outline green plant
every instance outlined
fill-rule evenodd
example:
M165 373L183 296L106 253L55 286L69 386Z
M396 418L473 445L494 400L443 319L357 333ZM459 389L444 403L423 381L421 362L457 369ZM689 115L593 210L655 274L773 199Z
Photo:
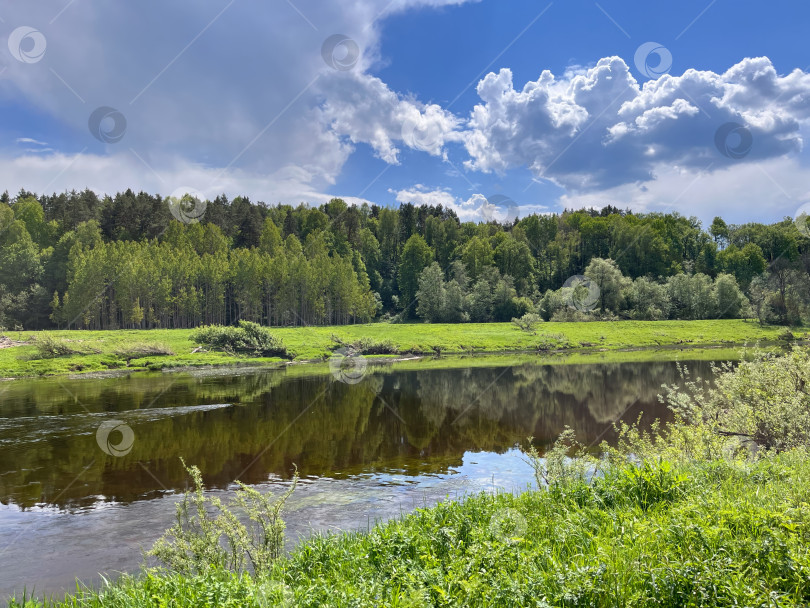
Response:
M683 495L687 476L683 473L676 473L671 462L659 458L654 461L646 460L637 465L628 465L612 472L608 479L612 480L612 484L601 483L600 486L609 486L626 500L636 504L644 510L660 503L671 503Z
M529 312L518 318L513 318L511 322L522 331L534 334L536 325L542 322L542 318L538 314Z
M553 334L543 334L539 336L539 340L535 346L536 350L541 351L545 351L563 348L567 345L566 337L558 333Z
M354 355L370 355L393 354L399 354L399 349L389 340L383 340L379 341L368 338L364 338L351 342L345 341L335 334L331 334L331 339L335 344L332 348L332 350L339 348L345 348Z
M169 347L164 344L154 342L150 343L145 342L128 345L123 348L119 348L113 351L115 355L126 360L128 365L132 359L154 356L171 356L175 354Z
M276 499L271 493L264 494L238 481L234 501L227 507L217 496L206 496L200 470L195 466L189 467L182 463L193 480L194 490L186 493L176 508L176 522L154 545L147 555L154 557L172 571L188 574L199 574L211 568L221 568L236 572L244 570L247 560L256 574L267 572L274 561L280 557L283 550L285 525L280 516L282 508L295 489L298 478L297 468L289 489ZM245 526L234 511L235 507L240 509L251 523Z
M45 359L54 358L79 354L87 354L92 351L86 350L80 350L69 345L67 340L56 338L48 333L42 333L34 339L35 353L33 359Z
M236 354L243 354L252 356L275 357L289 357L289 353L281 340L273 335L270 330L252 322L240 320L238 327L213 325L200 327L191 334L191 339L194 343Z
M781 357L761 352L755 352L752 360L741 362L735 367L728 363L717 367L714 382L710 383L700 378L690 379L687 368L683 368L684 386L665 386L666 397L662 398L676 414L680 423L673 428L682 435L686 429L698 434L706 431L734 442L740 447L781 451L797 447L810 446L810 348L800 347Z
M582 484L588 484L588 480L598 471L598 461L589 455L584 446L575 439L575 433L571 428L566 426L562 433L558 436L551 448L541 455L530 439L524 453L533 469L538 486L545 486L553 490L561 490Z

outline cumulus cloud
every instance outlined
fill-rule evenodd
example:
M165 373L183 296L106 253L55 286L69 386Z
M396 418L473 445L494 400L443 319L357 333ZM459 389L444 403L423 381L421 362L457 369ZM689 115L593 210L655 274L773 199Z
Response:
M539 177L547 178L574 192L585 192L654 180L661 168L676 166L691 169L717 170L727 168L740 160L722 155L715 144L715 133L726 123L735 122L749 131L753 144L744 162L777 158L802 149L800 127L810 114L810 76L799 70L780 77L768 58L745 59L722 74L690 69L680 76L667 75L639 86L621 57L601 58L592 69L570 71L558 79L548 71L516 91L510 69L488 74L477 86L482 102L474 107L465 139L470 158L466 167L486 171L500 171L525 165Z
M390 164L399 164L399 144L423 151L435 156L442 156L444 144L450 141L460 141L462 136L458 129L461 120L435 104L422 104L417 100L400 96L379 79L364 73L346 73L326 74L318 89L323 95L323 102L319 110L321 123L328 125L332 132L355 143L363 142L369 144L380 158Z
M780 76L768 58L746 58L722 73L692 69L639 84L621 57L602 58L592 67L573 66L556 76L546 69L536 80L516 87L508 67L485 75L476 86L481 101L465 116L391 88L371 71L379 64L380 22L389 16L410 10L458 5L472 0L359 0L345 4L319 0L268 7L226 0L204 7L190 0L167 3L151 0L133 4L43 2L8 4L3 16L6 34L23 25L39 29L48 43L41 60L26 64L0 52L0 97L42 118L51 130L15 132L9 123L0 128L10 144L0 148L2 187L55 191L90 186L108 193L131 186L165 193L186 185L207 193L245 193L268 202L322 201L329 198L349 156L360 145L367 145L386 163L399 165L407 148L447 161L449 154L463 154L467 171L504 173L522 167L567 189L561 203L570 207L595 195L650 206L679 180L722 183L727 176L752 177L740 167L796 157L810 114L810 75L800 70ZM397 200L444 202L464 217L487 217L481 199L461 199L447 189L420 186L394 192ZM117 109L126 119L126 132L119 143L104 142L87 122L100 105ZM325 39L338 33L353 39L359 52L348 60L352 69L335 69L321 54ZM752 139L751 150L735 153L740 130L728 129L726 157L715 147L718 128L730 122L742 124ZM546 208L519 204L522 213ZM805 176L807 171L795 160L795 170Z
M729 222L772 221L788 216L795 216L797 209L810 199L810 188L806 171L797 157L781 157L754 164L737 164L715 171L693 171L678 167L660 168L656 180L643 184L626 184L594 192L562 195L560 202L562 207L573 209L588 207L600 208L608 204L641 212L664 212L679 211L685 215L695 215L707 222L714 216L721 216Z

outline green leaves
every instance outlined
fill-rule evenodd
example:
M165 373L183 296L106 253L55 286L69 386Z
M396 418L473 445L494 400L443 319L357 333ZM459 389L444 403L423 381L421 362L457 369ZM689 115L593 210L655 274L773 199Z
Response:
M191 335L191 341L215 349L220 349L231 353L265 357L289 357L289 354L282 340L273 336L269 329L248 321L239 321L239 327L221 326L203 326L194 331Z

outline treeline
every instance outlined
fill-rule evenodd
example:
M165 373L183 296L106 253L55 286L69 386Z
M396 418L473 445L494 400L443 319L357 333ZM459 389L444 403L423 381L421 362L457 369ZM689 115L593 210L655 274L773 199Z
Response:
M475 321L505 320L531 310L547 319L602 318L708 318L754 314L764 322L797 323L810 318L810 237L789 218L775 224L728 225L718 217L706 231L697 219L675 214L636 214L613 207L531 216L505 224L462 222L450 208L404 204L397 209L374 205L350 206L338 198L317 207L255 204L245 197L207 201L199 224L176 221L164 197L130 190L102 198L87 190L40 196L22 190L16 197L0 195L0 326L95 328L191 327L208 323L232 324L241 319L272 325L337 324L369 321L376 318ZM573 307L568 278L582 273L599 286L599 302Z

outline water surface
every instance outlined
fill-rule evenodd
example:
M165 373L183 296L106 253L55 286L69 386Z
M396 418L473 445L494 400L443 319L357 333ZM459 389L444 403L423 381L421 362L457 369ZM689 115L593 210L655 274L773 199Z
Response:
M26 585L46 594L73 588L75 577L92 584L100 572L135 571L141 562L140 548L146 549L171 524L178 493L188 486L180 458L199 467L211 491L229 494L236 479L268 489L285 489L296 465L303 480L287 509L288 534L293 541L315 531L365 529L373 523L446 498L458 498L469 492L523 489L533 482L531 470L514 447L531 436L541 446L548 445L566 425L574 429L580 441L591 445L614 440L613 421L668 419L670 414L657 400L663 384L678 381L675 363L544 365L541 359L521 365L440 369L371 368L358 384L346 384L328 374L297 377L288 370L140 375L105 379L54 379L10 382L0 386L0 599ZM704 378L711 373L706 361L689 365ZM117 426L104 441L97 429Z

